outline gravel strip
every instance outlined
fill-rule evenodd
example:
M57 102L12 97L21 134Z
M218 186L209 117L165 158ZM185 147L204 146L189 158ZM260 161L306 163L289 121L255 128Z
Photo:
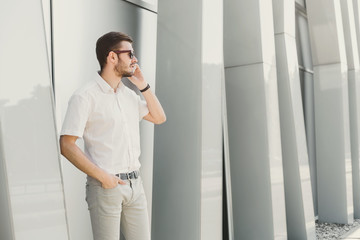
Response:
M321 240L334 240L339 239L339 237L343 235L350 230L356 227L360 226L360 219L355 219L353 224L343 224L327 223L321 222L320 224L317 220L315 221L316 225L316 239Z

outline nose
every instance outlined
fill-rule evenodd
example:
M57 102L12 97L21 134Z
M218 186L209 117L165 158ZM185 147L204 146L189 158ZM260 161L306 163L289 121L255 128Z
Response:
M135 64L136 62L137 64L138 60L135 55L132 60Z

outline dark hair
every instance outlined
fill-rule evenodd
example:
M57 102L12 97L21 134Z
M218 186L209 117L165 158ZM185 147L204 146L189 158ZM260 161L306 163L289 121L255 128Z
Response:
M125 41L132 43L133 41L131 37L124 33L120 32L110 32L105 34L98 39L96 43L96 53L98 61L100 65L101 70L102 70L106 63L107 55L108 57L109 52L119 47L120 47L120 42Z

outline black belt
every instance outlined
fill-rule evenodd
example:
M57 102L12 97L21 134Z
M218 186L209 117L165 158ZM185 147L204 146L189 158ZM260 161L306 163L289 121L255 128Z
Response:
M137 179L139 176L139 171L132 171L134 172L126 173L122 173L116 174L116 176L123 180L132 179Z

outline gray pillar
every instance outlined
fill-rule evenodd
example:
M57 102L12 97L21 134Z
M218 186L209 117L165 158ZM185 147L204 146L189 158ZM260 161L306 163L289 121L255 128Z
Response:
M224 79L223 46L223 0L211 0L213 1L202 0L202 21L201 52L202 50L201 67L202 75L201 80L202 84L201 89L202 100L201 105L202 113L201 117L202 125L199 133L202 137L201 142L201 221L201 240L218 240L222 239L223 231L222 226L223 206L222 202L223 198L223 186L222 182L223 174L223 160L222 121L222 88Z
M360 218L360 173L359 158L360 144L359 140L360 134L360 77L359 54L358 50L359 46L358 38L360 33L358 28L360 23L359 15L359 4L358 0L354 0L353 2L346 2L348 1L341 2L342 6L343 19L345 38L347 56L348 68L349 99L350 121L351 150L352 166L353 190L354 214L354 218Z
M358 0L353 0L353 4L354 18L355 27L356 35L356 40L358 48L358 56L360 56L360 23L360 1Z
M350 149L349 116L347 66L346 55L340 5L340 0L331 0L311 1L306 1L310 36L313 56L314 70L315 119L316 125L317 167L318 201L318 213L320 221L343 223L349 223L353 221L353 205L352 182L351 156Z
M278 80L282 149L284 174L286 209L287 231L289 239L316 239L315 228L315 222L310 177L308 153L307 153L305 129L301 93L299 74L299 68L297 60L295 32L295 2L284 0L273 1L275 34L276 54Z
M69 238L67 226L59 153L54 111L53 90L51 82L45 35L45 28L41 1L30 0L32 1L11 1L1 2L0 13L1 18L0 27L3 36L0 40L0 174L0 188L1 192L0 203L1 220L0 239L14 239L18 240L33 239L43 240L47 239L64 240Z
M222 239L222 144L221 101L221 85L223 64L222 55L222 1L192 1L160 0L158 7L158 20L157 83L156 92L165 110L167 117L167 122L155 129L154 170L152 233L152 238L158 240L179 239L198 239L209 240Z
M233 204L234 234L235 239L287 239L286 226L283 175L279 115L273 22L272 1L268 0L262 1L258 0L252 1L225 0L224 8L225 19L224 29L225 73L230 154ZM259 219L262 223L259 228Z

